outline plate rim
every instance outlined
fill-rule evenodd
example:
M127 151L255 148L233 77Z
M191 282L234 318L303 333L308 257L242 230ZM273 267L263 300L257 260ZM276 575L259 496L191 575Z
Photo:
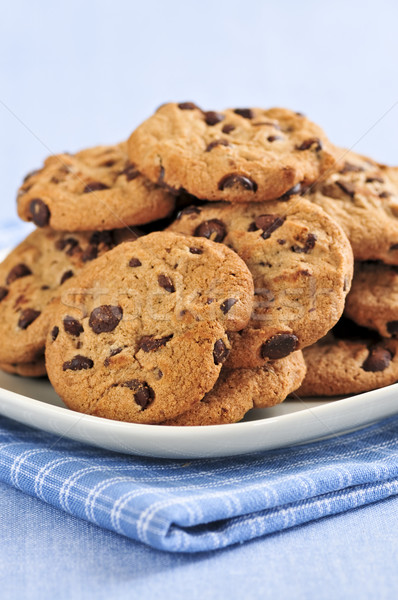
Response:
M201 426L165 426L161 424L148 424L128 422L109 419L72 410L66 406L57 406L40 399L30 397L6 388L0 385L0 415L9 416L3 409L3 403L12 400L15 407L22 409L26 407L37 414L44 413L59 416L73 422L84 420L86 424L103 426L110 428L133 432L151 432L166 438L185 437L187 431L196 435L200 432L210 433L211 436L217 436L222 430L226 434L238 428L245 431L260 427L269 427L276 422L282 422L302 420L310 413L316 416L337 412L336 407L347 408L352 406L370 404L378 396L386 392L398 391L398 382L384 387L335 400L331 397L324 397L326 403L312 407L305 406L307 400L311 401L311 398L297 398L304 403L303 410L295 411L284 414L235 423ZM4 398L4 393L11 398Z

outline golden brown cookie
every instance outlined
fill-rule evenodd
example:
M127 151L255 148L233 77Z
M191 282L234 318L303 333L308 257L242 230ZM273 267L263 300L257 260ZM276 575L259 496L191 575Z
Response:
M381 338L373 332L358 326L346 319L342 319L334 330L317 343L303 351L304 357L307 367L307 373L303 383L296 393L302 396L331 396L360 393L389 385L398 381L398 340Z
M230 334L232 349L227 365L231 367L250 367L261 366L265 361L282 358L295 350L308 346L324 336L338 320L343 310L345 298L351 283L353 263L351 247L343 231L325 212L300 197L293 197L285 203L280 201L261 203L239 204L220 203L184 209L169 229L181 233L203 237L222 243L235 250L248 266L253 276L255 289L255 304L250 322L244 330Z
M302 353L298 351L285 358L271 362L264 366L252 369L230 369L223 367L216 384L212 390L188 412L172 420L161 423L165 425L182 426L210 425L234 423L242 419L251 408L267 408L282 402L288 395L299 387L305 376L306 368Z
M35 362L28 363L12 364L0 363L0 370L10 374L18 375L24 377L42 377L46 376L45 362L44 357L41 359L39 359Z
M274 199L286 194L292 194L296 185L313 183L324 172L334 164L334 150L323 131L301 114L282 108L264 109L230 109L219 112L209 111L205 112L192 103L186 102L180 104L170 103L162 106L132 133L128 143L129 157L149 179L175 192L183 190L201 199L240 202L262 201Z
M84 150L73 155L63 154L52 156L46 159L43 168L27 175L18 193L18 215L26 221L33 221L39 228L48 225L57 230L77 231L106 230L144 224L167 216L174 209L174 199L166 190L154 185L141 175L127 157L126 143L111 146L100 146Z
M54 303L69 284L73 284L73 278L86 265L115 246L121 241L137 237L137 233L126 230L118 230L106 232L84 232L77 233L55 232L49 229L42 230L38 229L32 233L8 255L0 265L0 335L3 341L0 345L0 362L8 364L34 363L43 356L45 341L49 326L49 317Z
M377 330L382 337L396 337L398 333L398 268L380 263L356 263L351 291L347 297L345 311L346 316L362 326Z
M305 197L315 203L322 208L342 226L352 246L355 260L380 260L389 264L398 264L398 169L381 165L370 159L348 151L341 149L340 153L342 165L338 169L331 172L326 179L313 186L305 193Z
M205 239L187 237L168 232L159 232L142 237L133 243L122 244L93 263L75 281L76 293L54 311L46 351L46 364L49 377L57 392L71 409L107 418L142 423L155 423L170 419L188 410L212 388L228 355L229 343L225 332L240 329L249 321L253 300L253 280L245 264L232 250Z

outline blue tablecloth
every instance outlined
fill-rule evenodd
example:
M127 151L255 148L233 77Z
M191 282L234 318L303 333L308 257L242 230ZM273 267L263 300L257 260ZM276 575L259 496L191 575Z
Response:
M396 600L398 589L397 557L398 551L398 497L317 521L222 550L191 555L162 552L71 516L4 484L0 484L0 593L2 600L129 600L133 599L158 600L257 600L261 598L305 600Z

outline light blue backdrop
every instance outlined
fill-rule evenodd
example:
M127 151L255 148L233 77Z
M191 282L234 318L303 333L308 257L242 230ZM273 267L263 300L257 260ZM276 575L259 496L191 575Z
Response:
M3 2L0 28L0 130L1 218L9 217L15 213L15 191L23 175L38 165L49 152L72 151L92 144L113 142L126 138L134 127L164 101L192 99L206 108L253 105L284 105L304 112L320 123L336 143L349 146L359 141L355 148L380 160L398 164L396 141L398 105L382 118L398 99L398 79L396 75L398 4L392 0L381 0L377 2L336 0L332 2L285 0L270 2L258 0L147 1L108 0L55 2L47 0Z

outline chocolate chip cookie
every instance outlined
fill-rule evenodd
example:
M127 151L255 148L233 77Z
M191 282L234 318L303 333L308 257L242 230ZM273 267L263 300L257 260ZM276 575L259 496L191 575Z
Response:
M47 157L42 169L28 174L19 190L17 199L19 216L24 220L33 222L39 227L50 226L56 230L78 231L97 230L106 230L144 224L167 216L174 209L174 200L171 194L148 181L127 158L126 142L112 146L101 146L84 150L74 155L63 154Z
M307 373L303 383L296 394L303 396L331 396L360 393L368 391L395 383L398 379L398 340L382 338L374 332L358 326L344 317L333 330L321 340L303 351L304 357L307 367Z
M219 112L202 110L190 101L178 104L171 103L161 106L155 114L137 128L132 134L128 143L129 156L143 174L153 182L164 186L174 193L183 190L202 199L240 202L265 201L294 193L298 184L310 184L335 163L335 151L322 130L302 115L286 109L276 108L265 110L257 108L249 109L230 109Z
M251 275L243 261L230 249L206 239L183 236L168 232L159 232L142 237L133 243L122 244L93 263L75 281L76 293L54 311L46 349L46 364L49 377L57 392L71 409L107 418L142 423L156 423L173 418L188 410L214 386L230 348L226 332L242 329L249 321L253 302L253 283Z
M340 168L331 172L326 179L311 187L305 194L307 198L321 207L341 225L348 237L352 246L355 259L360 260L380 260L389 264L398 265L398 169L381 165L370 159L342 149L340 150L341 164Z
M340 317L351 282L353 263L351 247L343 231L324 211L300 197L294 197L286 202L275 202L240 204L215 203L200 207L194 206L183 210L177 220L170 226L170 230L212 240L226 245L235 250L248 266L253 276L255 289L255 301L253 313L249 324L244 330L230 334L232 349L227 365L231 367L250 367L261 366L265 361L283 358L296 350L310 345L327 333Z
M391 266L378 263L356 263L351 291L347 297L345 313L348 317L360 325L376 330L384 337L398 337L398 267Z
M74 277L86 265L115 246L122 240L136 238L137 234L124 229L106 232L84 232L77 233L55 232L47 228L43 230L37 229L12 251L0 265L0 336L3 341L0 345L0 363L12 364L35 363L42 358L49 325L49 318L53 305L69 284L73 284Z
M252 369L230 369L223 367L216 384L210 392L188 412L172 420L161 423L165 425L183 426L208 425L234 423L242 419L251 408L267 408L282 402L288 395L299 387L305 376L306 368L302 353L298 351L285 358L271 362L264 366Z
M34 362L28 363L12 364L0 363L0 370L1 370L9 374L13 374L18 375L22 377L42 377L46 375L46 370L44 357Z

